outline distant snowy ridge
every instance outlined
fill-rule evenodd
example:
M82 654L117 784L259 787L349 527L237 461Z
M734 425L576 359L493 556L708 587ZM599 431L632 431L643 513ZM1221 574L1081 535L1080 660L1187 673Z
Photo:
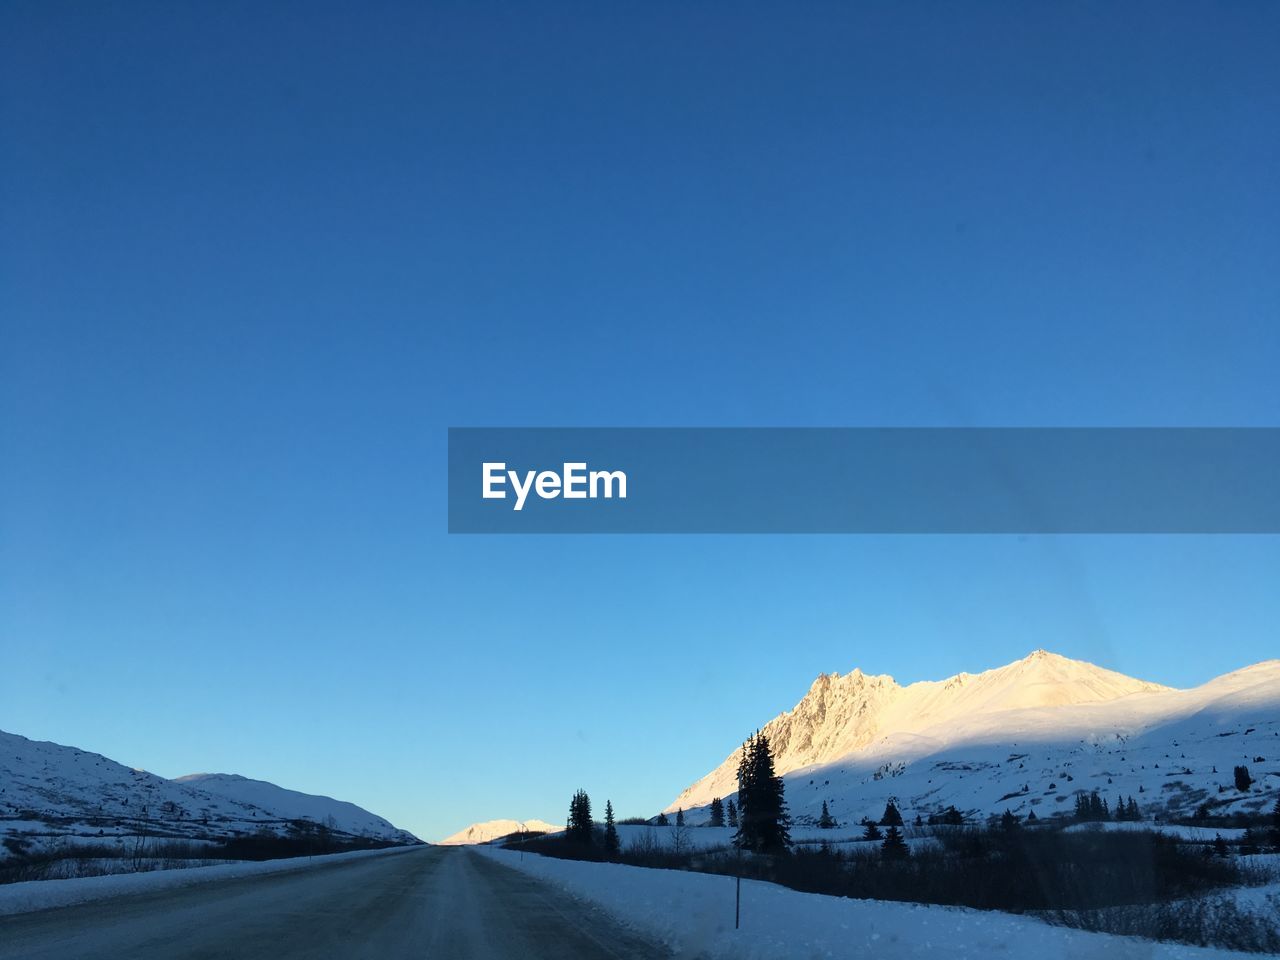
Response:
M265 782L227 774L198 774L171 780L124 766L98 754L0 731L0 857L21 851L29 853L63 843L107 842L141 834L158 839L216 840L264 832L287 834L298 821L309 821L336 836L415 844L417 838L354 804L290 790Z
M932 813L951 803L978 817L1008 808L1021 815L1071 812L1074 792L1096 789L1107 799L1133 794L1148 814L1191 813L1199 803L1255 811L1280 791L1280 660L1267 661L1225 675L1191 690L1175 690L1037 649L1022 660L984 672L901 686L889 676L820 674L799 704L762 726L773 746L776 768L785 777L792 813L800 818L816 816L824 800L838 819L876 818L888 798L899 800L905 815ZM737 749L715 769L679 794L666 810L694 810L736 793ZM1235 790L1232 773L1237 764L1250 765L1255 786L1244 793Z
M499 838L523 831L535 833L552 833L562 831L565 827L553 825L537 819L522 821L506 819L499 819L473 824L439 842L442 845L484 844Z

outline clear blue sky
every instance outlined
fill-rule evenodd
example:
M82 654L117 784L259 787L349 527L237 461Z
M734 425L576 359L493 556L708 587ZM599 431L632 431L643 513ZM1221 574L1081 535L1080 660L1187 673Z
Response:
M861 668L910 680L999 665L1040 646L1180 686L1280 653L1277 538L450 537L445 534L444 449L449 425L1280 425L1280 69L1276 4L651 4L25 4L0 10L0 337L0 728L92 749L165 775L230 770L356 801L431 839L490 816L560 818L578 785L627 814L650 814L721 759L747 731L799 698L817 672Z

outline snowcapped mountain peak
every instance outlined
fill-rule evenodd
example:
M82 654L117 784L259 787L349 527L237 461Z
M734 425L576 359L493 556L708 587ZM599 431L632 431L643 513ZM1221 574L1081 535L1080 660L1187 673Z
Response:
M774 718L762 728L771 741L777 770L782 774L854 756L868 756L909 740L916 750L953 740L959 730L991 730L1005 712L1060 708L1103 703L1170 692L1168 688L1053 653L1041 648L1014 662L975 674L963 672L939 681L924 680L901 686L891 676L870 674L857 667L847 674L819 674L806 695L790 710ZM695 807L734 793L739 750L735 750L718 768L684 791L668 809Z
M482 844L520 832L539 833L553 833L561 831L565 827L553 825L541 820L535 819L523 821L508 819L499 819L472 824L460 831L440 841L439 845L453 845Z
M171 780L119 764L98 754L0 731L0 839L11 837L26 844L121 836L144 830L170 837L211 841L265 831L286 835L295 821L308 820L350 837L405 843L417 842L416 838L355 804L300 792L234 774L194 774Z

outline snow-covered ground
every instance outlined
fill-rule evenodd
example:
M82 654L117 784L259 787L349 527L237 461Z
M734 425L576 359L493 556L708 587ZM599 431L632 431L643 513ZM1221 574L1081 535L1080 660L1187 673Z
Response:
M575 896L597 904L644 935L663 941L678 956L723 960L793 960L861 956L887 960L957 958L1034 957L1038 960L1166 960L1241 957L1238 953L1111 936L1052 926L1036 920L999 913L958 908L858 900L802 893L764 882L742 881L742 926L734 930L735 880L724 876L555 859L480 846L481 854L551 882Z
M170 780L73 747L40 741L0 731L0 860L13 853L40 854L75 845L128 846L132 837L143 836L157 840L176 839L186 841L215 840L264 832L288 834L300 825L326 829L333 835L377 839L397 843L414 842L416 838L355 804L282 788L270 783L227 774L198 774Z
M563 831L564 827L551 824L541 820L534 819L523 821L507 819L499 819L475 823L442 840L437 842L441 845L458 845L487 843L493 840L524 831L535 833L554 833Z
M765 724L792 815L800 822L815 822L824 800L835 818L845 824L877 817L892 798L908 821L953 805L978 822L1008 809L1022 818L1034 810L1040 819L1072 813L1077 793L1096 791L1113 806L1122 797L1133 797L1145 818L1190 816L1205 802L1218 814L1267 813L1280 795L1280 660L1267 661L1230 673L1190 690L1173 690L1039 650L1022 660L993 670L900 686L889 676L821 674L797 706ZM736 749L715 769L678 795L666 812L683 809L690 823L705 823L710 799L734 797L738 756ZM1236 788L1234 767L1247 766L1253 782L1245 791Z
M792 842L804 845L827 845L849 849L862 844L871 849L879 850L878 841L863 841L863 828L859 826L825 829L809 826L796 826L791 829ZM628 825L617 826L620 842L623 848L650 846L669 850L675 846L677 829L674 825L662 826ZM726 850L731 848L735 829L728 827L686 827L679 842L685 850ZM916 847L929 845L938 842L930 834L931 828L917 828L907 825L901 830L909 846Z
M43 880L0 885L0 916L65 906L127 894L140 893L262 874L301 870L332 861L375 856L388 856L412 850L422 850L421 845L357 851L328 855L256 862L225 863L188 869L177 869L60 880Z
M1236 841L1243 837L1246 831L1242 828L1220 828L1167 824L1142 821L1113 822L1087 822L1074 824L1065 828L1066 832L1082 832L1101 831L1114 832L1137 831L1155 831L1193 843L1212 843L1219 834L1228 842Z

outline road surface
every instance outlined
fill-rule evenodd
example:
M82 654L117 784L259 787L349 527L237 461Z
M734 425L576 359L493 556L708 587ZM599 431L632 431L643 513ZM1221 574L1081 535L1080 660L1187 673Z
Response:
M8 917L0 917L0 960L206 960L318 960L430 958L461 960L655 960L668 954L626 932L605 915L529 877L462 848L435 848L329 863L294 872L215 882Z

